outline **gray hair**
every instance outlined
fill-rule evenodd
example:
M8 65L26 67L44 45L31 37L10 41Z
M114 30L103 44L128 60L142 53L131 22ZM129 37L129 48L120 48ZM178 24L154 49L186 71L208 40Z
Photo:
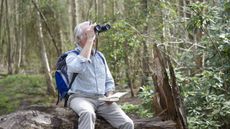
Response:
M79 44L83 36L84 29L85 25L89 25L90 23L90 21L86 21L84 22L83 22L77 25L74 30L74 42L76 45Z

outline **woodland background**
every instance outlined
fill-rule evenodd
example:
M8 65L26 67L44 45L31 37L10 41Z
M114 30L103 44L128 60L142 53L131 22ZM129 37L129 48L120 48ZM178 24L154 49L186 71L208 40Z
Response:
M151 107L151 97L154 92L154 83L151 77L153 69L151 69L152 61L154 56L153 51L154 44L170 59L174 67L178 85L180 89L180 93L184 101L189 128L214 128L230 128L230 92L230 57L229 26L230 4L229 0L1 0L0 3L0 106L0 114L5 114L14 111L22 106L37 103L48 104L54 100L55 90L54 74L56 60L60 54L75 47L73 41L73 29L79 23L88 20L101 24L109 23L112 27L112 29L99 35L99 50L103 52L106 57L109 66L117 85L117 90L129 90L132 97L137 96L143 100L143 105L125 103L121 107L127 112L137 112L144 117L150 117L154 116Z

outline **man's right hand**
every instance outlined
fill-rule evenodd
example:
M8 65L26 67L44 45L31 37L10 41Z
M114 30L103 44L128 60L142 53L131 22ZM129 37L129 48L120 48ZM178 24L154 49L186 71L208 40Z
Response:
M94 29L95 25L96 24L91 24L93 25L90 25L86 31L86 33L87 41L91 42L95 40L96 36Z
M93 25L89 25L85 30L84 35L85 36L82 44L84 45L80 46L84 48L82 50L80 54L80 55L88 59L90 59L91 52L93 45L95 42L96 35L94 29L95 24L91 24Z

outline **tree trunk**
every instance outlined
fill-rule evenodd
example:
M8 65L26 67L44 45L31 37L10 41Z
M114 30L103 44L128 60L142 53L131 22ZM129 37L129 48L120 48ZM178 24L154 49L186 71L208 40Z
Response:
M55 25L57 35L56 33L57 36L56 37L57 41L56 39L58 45L58 49L60 53L59 54L63 53L63 43L64 45L63 41L64 43L63 39L64 41L63 37L63 33L61 25L61 19L62 21L61 16L60 14L55 14L54 12L54 17L58 18L57 19Z
M104 14L103 11L103 2L105 1L101 0L96 0L97 11L96 9L97 13L96 17L97 16L96 22L101 23L103 22L104 15L102 14Z
M68 9L68 16L69 20L68 18L69 24L68 23L69 27L69 39L72 44L74 41L74 34L73 33L74 31L72 25L73 27L72 22L72 2L70 2L69 0L67 1Z
M177 126L178 126L182 129L186 129L188 127L187 122L185 111L185 109L183 101L180 95L179 88L176 83L176 78L175 73L170 60L171 59L167 58L169 66L170 76L172 88L172 92L176 111L177 116L176 119Z
M47 91L48 95L56 96L55 95L55 90L54 86L52 82L52 77L50 68L48 59L45 45L44 40L43 29L39 11L37 11L37 21L38 33L40 48L40 52L42 65L45 71L45 75L47 83ZM36 2L32 1L37 5L38 8L37 1Z
M4 9L3 11L4 4L4 0L1 0L1 3L0 8L1 6L0 11L0 44L1 42L0 46L1 44L0 49L0 63L5 64L3 63L4 61L3 56L4 58L4 53L3 48L4 50L3 46L3 42L4 40L2 34L2 29L3 31L2 27L3 21L2 23L3 19L2 21L3 17L3 15L4 11L3 13Z
M168 120L168 119L173 120L177 123L177 129L187 129L187 124L186 117L184 113L184 108L182 102L181 98L180 100L179 90L178 86L176 84L176 78L170 60L168 63L170 72L171 86L169 82L170 81L167 73L165 63L164 65L165 60L156 45L155 43L153 47L154 52L153 55L154 55L152 63L152 76L153 80L156 80L155 84L156 88L157 96L155 96L160 102L154 104L159 104L157 109L162 111L157 111L159 113L156 115L159 115ZM159 94L159 98L158 96Z
M78 3L74 1L76 0L71 0L71 14L72 18L71 16L72 22L72 29L71 27L72 31L73 31L77 23L76 17L77 19L76 14L76 3Z
M9 14L8 7L8 2L9 1L5 0L5 4L6 10L5 9L6 13L5 11L6 19L6 24L7 38L8 46L7 50L8 64L8 74L13 74L13 63L12 50L13 52L12 47L11 35L10 30L9 19L7 18L10 18L8 14Z
M130 89L131 93L131 97L134 97L133 83L131 75L130 63L129 59L129 55L127 51L125 51L125 57L126 71L125 69L126 73L126 78L128 79L127 82L128 80L128 85ZM129 50L128 45L128 43L126 42L124 43L126 50Z
M147 39L146 41L143 41L143 48L142 63L143 75L141 83L141 86L148 85L149 70L148 66L149 68L149 57L148 57L149 55L147 43ZM142 7L144 16L147 18L148 14L148 1L146 0L142 0ZM144 25L143 32L144 35L148 35L148 30L147 19L146 21L146 25Z
M15 28L14 30L16 42L16 51L15 60L16 64L15 73L18 73L19 71L19 70L21 64L21 60L22 46L22 34L21 23L23 22L19 22L24 19L22 18L21 20L19 13L20 6L18 5L21 4L16 1L14 1L15 3L14 2L15 6Z

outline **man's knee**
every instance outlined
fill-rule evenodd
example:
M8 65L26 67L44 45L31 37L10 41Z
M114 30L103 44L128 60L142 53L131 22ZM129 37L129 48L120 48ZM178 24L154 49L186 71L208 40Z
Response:
M134 129L134 124L132 120L131 119L127 121L122 125L121 124L122 128L123 129Z
M94 122L96 120L96 116L95 112L91 111L84 111L80 113L79 116L79 117L93 120Z

